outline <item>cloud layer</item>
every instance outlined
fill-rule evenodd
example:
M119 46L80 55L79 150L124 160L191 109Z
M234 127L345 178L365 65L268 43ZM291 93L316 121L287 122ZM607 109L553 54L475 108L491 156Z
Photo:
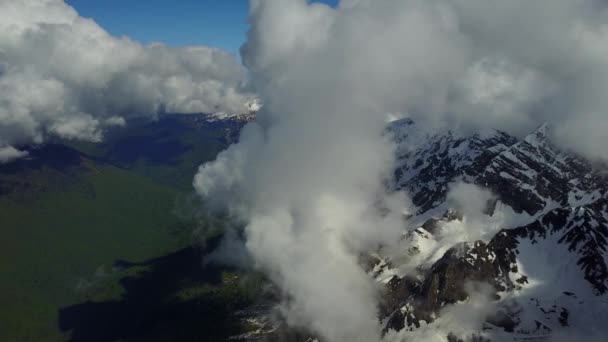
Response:
M174 48L159 44L144 46L126 37L113 37L93 21L80 17L76 11L61 0L0 0L0 146L5 146L42 141L50 134L72 139L100 141L105 127L124 124L124 117L130 115L155 115L160 112L245 112L244 104L250 96L242 88L245 77L244 69L233 56L218 49L201 46Z
M367 91L368 105L399 112L418 120L468 130L486 127L503 129L517 135L525 134L544 122L553 124L558 142L578 152L594 158L607 158L608 101L604 95L608 89L608 13L605 1L593 0L488 1L480 0L386 1L346 0L341 2L338 10L322 10L316 5L304 7L303 1L288 1L281 5L270 5L253 1L252 12L256 17L276 18L272 22L256 29L259 35L273 39L251 38L243 52L246 59L265 59L263 63L249 63L247 67L270 80L282 68L307 68L309 83L315 82L324 85L313 89L298 89L324 96L326 89L337 86L326 73L339 73ZM293 50L307 54L316 49L317 59L305 66L298 54L286 57ZM351 96L354 85L342 89L342 96ZM372 103L379 97L384 103Z

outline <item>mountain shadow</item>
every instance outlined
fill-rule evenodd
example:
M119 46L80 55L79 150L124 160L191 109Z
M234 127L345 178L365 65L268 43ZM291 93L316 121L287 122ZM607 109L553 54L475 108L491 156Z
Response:
M119 281L124 290L122 298L116 301L96 302L89 301L61 309L59 313L59 328L70 336L69 341L105 342L111 341L223 341L242 331L241 322L232 315L237 310L249 305L253 296L246 293L240 283L235 286L226 283L226 272L234 271L226 268L212 265L202 266L204 251L200 248L188 247L168 255L141 263L131 263L124 261L116 261L115 266L128 270L137 267L144 267L145 271L124 277ZM232 274L232 279L238 278Z

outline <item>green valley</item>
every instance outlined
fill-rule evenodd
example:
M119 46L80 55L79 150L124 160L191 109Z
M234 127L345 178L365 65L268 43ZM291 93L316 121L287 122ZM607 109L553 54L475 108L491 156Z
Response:
M70 307L82 303L122 302L130 308L147 306L151 301L159 311L165 310L166 299L156 298L141 300L142 296L166 296L171 303L189 303L207 299L198 307L225 306L234 299L237 307L255 287L248 283L234 287L229 280L233 277L247 279L252 276L231 270L216 269L213 278L203 271L201 240L214 236L194 236L196 225L206 225L189 214L195 207L190 182L199 164L212 158L227 145L226 133L241 126L220 127L203 124L193 125L194 116L155 122L135 122L132 126L119 130L99 145L67 142L57 142L32 149L29 159L0 166L0 307L0 340L12 342L33 341L62 341L69 339L81 341L94 340L96 335L76 336L72 330L83 332L83 325L69 317ZM166 260L172 262L171 270L188 269L187 274L155 275L155 260ZM126 284L138 280L141 294L133 302L133 289ZM112 332L119 338L125 338L123 327ZM193 249L189 257L171 258ZM170 286L158 285L164 281L178 282ZM201 331L187 333L200 338ZM116 316L122 309L118 309L108 317ZM136 328L136 335L144 333ZM172 333L185 333L172 329Z

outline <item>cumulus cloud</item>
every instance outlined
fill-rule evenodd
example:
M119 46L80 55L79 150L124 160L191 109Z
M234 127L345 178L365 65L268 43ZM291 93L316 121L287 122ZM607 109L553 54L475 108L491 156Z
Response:
M336 69L361 87L368 89L367 99L382 98L385 102L381 104L369 104L407 114L416 120L468 130L484 127L499 128L521 136L546 121L555 125L557 141L566 147L594 158L606 158L607 99L604 95L608 87L608 54L605 47L608 40L608 13L605 2L595 0L487 1L482 0L388 1L351 0L341 2L338 10L327 10L317 5L305 6L303 1L288 1L279 6L253 2L252 12L256 17L281 18L256 29L259 35L273 39L251 38L243 51L246 61L252 57L266 60L261 64L249 63L248 67L268 80L283 68L299 67L310 71L307 77L326 86L299 90L326 96L324 89L338 86L324 75L327 67ZM316 49L317 61L306 65L300 62L307 57L294 56L290 61L283 57L294 49L307 54ZM342 89L342 95L348 96L353 86ZM275 96L282 96L282 89L278 87Z
M196 46L175 48L159 44L144 46L126 37L113 37L92 20L84 18L62 0L0 0L0 146L5 146L43 141L50 134L72 139L100 141L105 127L125 124L124 118L130 115L155 115L161 112L246 112L245 104L252 95L244 91L245 71L232 55L215 48Z
M7 146L5 147L0 147L0 164L7 163L17 159L22 158L28 155L28 152L24 151L21 151L11 146Z
M604 94L608 85L608 55L602 52L608 39L608 14L605 2L592 0L523 1L519 0L506 2L496 1L459 0L452 3L452 10L459 19L459 29L469 40L469 59L459 86L454 89L456 94L446 108L446 117L470 127L490 126L521 134L544 122L555 125L557 142L578 152L594 158L607 158L605 133L608 122L607 103Z
M503 227L504 219L503 215L494 215L490 216L490 210L496 198L491 192L476 185L459 181L451 184L446 198L449 207L454 209L462 216L462 220L454 220L444 223L440 235L440 239L452 245L459 242L482 240L488 241Z
M370 63L364 56L347 56L342 53L361 43L351 38L350 27L357 18L340 17L329 7L304 1L253 1L252 5L251 30L242 54L264 104L257 121L244 129L239 142L220 155L215 162L202 166L195 180L195 187L205 198L228 209L246 224L246 246L256 262L286 293L285 312L288 323L309 329L330 341L376 341L381 338L376 309L376 286L359 265L358 254L380 244L398 240L402 228L403 198L385 192L385 183L394 168L393 146L383 135L386 113L398 107L403 98L397 89L408 84L399 78L385 80L395 90L388 93L373 88L392 75L391 66L378 61L362 76L356 69ZM342 63L346 57L353 58L352 63ZM408 51L400 51L407 58ZM416 71L411 77L419 77Z
M195 189L214 206L226 209L246 226L246 246L254 260L287 293L287 319L293 324L306 326L329 341L377 341L379 337L374 286L357 264L357 254L380 244L390 244L402 230L401 214L406 205L402 198L386 192L385 184L394 169L393 145L382 136L386 115L401 115L436 125L445 125L457 130L475 130L485 127L499 128L515 134L525 134L544 121L555 125L559 143L592 157L607 157L605 98L608 82L607 54L603 51L608 34L605 5L595 0L489 0L343 0L336 9L303 0L252 0L248 39L241 52L255 88L264 104L257 121L244 128L239 143L221 154L216 161L202 166L194 181ZM481 204L470 199L489 199L489 193L460 184L450 198L471 216L480 217ZM471 229L469 233L483 238Z
M494 197L490 191L473 184L466 183L461 181L458 181L450 184L450 190L447 195L447 200L451 207L459 211L466 216L477 216L481 215L485 212L487 212L491 201Z

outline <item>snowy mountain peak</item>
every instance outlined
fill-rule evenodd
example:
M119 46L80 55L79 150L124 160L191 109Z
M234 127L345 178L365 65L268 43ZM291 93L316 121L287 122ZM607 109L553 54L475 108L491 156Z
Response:
M445 200L450 183L460 180L490 189L501 201L514 209L518 213L526 213L533 216L567 204L578 205L588 203L606 194L607 180L605 173L580 157L559 149L549 140L550 126L545 123L521 140L497 130L486 130L481 133L466 135L446 130L434 130L428 127L420 126L408 119L392 122L388 129L397 144L397 154L398 166L395 172L394 189L405 189L411 196L420 213L439 207Z
M596 324L608 319L608 177L605 168L559 148L550 141L551 127L547 123L542 125L521 140L497 130L488 130L472 135L420 126L408 119L391 122L389 130L398 145L394 187L408 191L418 209L409 222L414 225L404 237L402 255L376 256L380 261L370 273L387 288L381 312L385 331L413 331L439 320L448 308L465 304L471 296L469 286L473 283L489 284L494 298L488 305L494 308L483 323L483 330L472 333L501 341L524 339L549 340L573 326ZM466 241L450 238L451 229L472 224L470 218L449 210L448 194L452 183L458 181L473 184L490 190L496 198L492 209L487 211L487 218L476 223L482 230L484 224L499 224L500 228L492 228L491 239L484 241ZM452 341L462 339L452 335Z
M261 101L257 97L246 102L242 112L238 113L217 112L212 114L207 114L207 120L211 122L221 120L230 120L228 119L251 121L255 118L257 112L261 109L262 105Z

